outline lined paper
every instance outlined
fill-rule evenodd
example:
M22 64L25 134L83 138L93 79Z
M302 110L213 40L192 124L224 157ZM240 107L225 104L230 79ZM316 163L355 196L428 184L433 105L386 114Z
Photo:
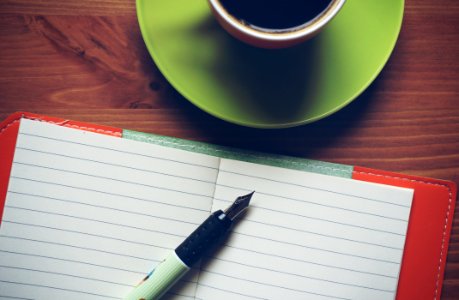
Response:
M352 180L237 161L222 159L215 194L213 210L224 208L229 204L228 200L251 191L256 190L247 214L242 218L219 250L211 255L202 266L196 298L204 299L395 299L396 290L412 198L412 190L386 186Z
M219 158L111 137L30 120L22 119L20 127L2 223L0 229L0 299L15 299L121 299L156 265L209 215L218 171ZM197 275L195 270L182 280L181 285L170 293L172 299L194 299Z
M220 247L197 266L167 295L169 299L394 299L396 290L412 198L411 190L310 173L231 160L97 134L36 121L22 119L0 232L0 299L120 299L208 216L211 211L227 207L237 196L256 190L250 208Z

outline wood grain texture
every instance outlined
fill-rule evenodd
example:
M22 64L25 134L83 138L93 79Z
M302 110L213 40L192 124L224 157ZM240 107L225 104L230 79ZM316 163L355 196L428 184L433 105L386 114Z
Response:
M395 50L385 69L367 91L349 106L330 117L312 124L296 128L277 130L262 130L239 127L216 119L197 109L172 89L153 63L143 43L137 23L134 0L93 0L69 1L47 0L1 0L0 5L0 120L17 110L23 110L50 115L218 144L382 169L450 180L459 183L459 0L407 0L403 27ZM455 215L445 277L442 299L459 299L459 207Z

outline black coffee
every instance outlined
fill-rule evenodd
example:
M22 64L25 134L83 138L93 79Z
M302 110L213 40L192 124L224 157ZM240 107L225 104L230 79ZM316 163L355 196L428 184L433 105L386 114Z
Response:
M219 0L229 13L237 19L248 25L262 30L273 31L288 31L309 22L324 11L328 7L332 0Z

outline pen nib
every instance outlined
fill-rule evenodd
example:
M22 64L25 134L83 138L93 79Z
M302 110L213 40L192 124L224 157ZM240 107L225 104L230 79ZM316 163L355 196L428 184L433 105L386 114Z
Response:
M224 212L229 219L233 220L243 211L247 208L253 195L255 191L251 193L243 196L238 197Z

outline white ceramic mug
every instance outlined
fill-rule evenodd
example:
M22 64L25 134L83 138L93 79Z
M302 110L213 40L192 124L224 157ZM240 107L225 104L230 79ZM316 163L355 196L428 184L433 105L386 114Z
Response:
M283 48L295 45L311 38L321 31L336 15L342 8L346 0L330 0L330 3L325 10L309 21L306 19L304 24L296 27L291 30L268 31L249 26L228 12L219 0L208 0L211 9L218 21L227 32L238 39L251 45L264 48Z

